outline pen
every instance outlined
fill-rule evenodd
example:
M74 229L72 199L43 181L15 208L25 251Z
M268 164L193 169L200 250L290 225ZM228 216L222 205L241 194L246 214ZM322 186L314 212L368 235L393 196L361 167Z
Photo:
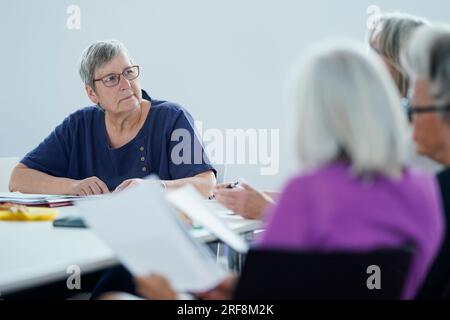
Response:
M240 184L240 180L237 181L226 186L227 189L232 189L236 187Z
M235 188L240 184L242 180L240 179L236 180L238 181L229 184L224 188L229 189L233 189ZM213 200L215 199L214 195L213 195L208 198L209 200Z

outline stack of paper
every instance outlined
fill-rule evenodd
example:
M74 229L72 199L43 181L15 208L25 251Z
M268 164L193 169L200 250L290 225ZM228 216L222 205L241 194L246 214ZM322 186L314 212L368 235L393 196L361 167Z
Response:
M74 200L86 198L81 196L63 195L34 194L25 194L17 192L11 193L0 193L0 203L11 203L30 206L41 206L56 207L72 205Z

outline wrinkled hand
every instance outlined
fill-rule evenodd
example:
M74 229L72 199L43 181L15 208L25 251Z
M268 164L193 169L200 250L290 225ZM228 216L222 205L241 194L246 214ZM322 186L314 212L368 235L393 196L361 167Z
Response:
M129 179L124 181L118 186L117 186L113 193L118 192L119 192L131 187L135 186L140 185L142 184L144 180L142 179Z
M273 200L267 195L257 190L245 182L241 182L238 186L232 189L227 188L228 184L217 185L213 190L213 194L216 200L227 208L247 219L261 219L267 206L273 204Z
M177 297L177 293L172 287L169 282L164 276L157 274L151 274L150 276L142 277L135 277L136 290L138 294L147 299L152 300L175 300Z
M205 292L198 293L195 295L199 298L206 300L229 300L233 298L233 296L237 282L238 278L235 274L230 274L226 279L213 289L209 291Z
M97 177L93 176L82 180L76 180L70 185L69 194L74 195L85 196L102 194L109 193L108 188L104 182Z

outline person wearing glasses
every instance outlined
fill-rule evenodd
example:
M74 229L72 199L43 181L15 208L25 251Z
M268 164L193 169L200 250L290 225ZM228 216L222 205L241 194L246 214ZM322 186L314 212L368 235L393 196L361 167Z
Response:
M392 12L394 13L385 13L381 15L369 30L367 37L367 41L371 49L381 58L397 88L402 99L402 104L406 115L408 111L408 102L407 98L410 80L408 75L401 63L401 52L408 42L414 32L419 28L430 24L425 18L419 17L404 13ZM432 174L434 174L442 169L442 166L434 161L417 153L411 136L408 152L411 164L427 171Z
M402 64L412 80L409 101L409 114L411 118L413 127L413 136L418 152L434 160L443 165L445 169L437 173L437 179L440 186L443 204L447 222L446 227L447 232L437 257L433 264L418 298L429 299L450 298L450 167L450 26L429 27L428 25L417 30L406 47L402 54Z
M400 50L407 42L412 34L418 27L429 24L425 19L407 14L399 13L385 13L379 17L372 26L367 35L367 41L373 51L377 53L384 63L400 94L403 98L407 96L408 86L409 81L407 76L400 63ZM275 192L264 192L247 183L242 183L238 187L231 189L227 187L230 183L217 185L214 187L213 194L216 200L224 206L247 219L260 219L264 218L266 212L276 203L279 193ZM433 173L440 169L441 166L430 160L417 156L414 152L414 147L411 145L409 152L414 164Z
M171 102L153 99L142 89L139 81L140 67L133 62L125 46L117 40L98 41L85 49L80 60L79 70L87 95L94 105L76 111L70 115L42 142L33 150L27 154L13 170L10 181L10 190L26 193L81 195L93 195L122 190L137 183L150 174L156 174L161 180L161 184L168 188L175 188L188 183L193 184L203 195L208 196L215 184L215 172L204 152L203 146L196 133L192 116L182 107Z
M369 54L358 44L343 42L328 42L311 48L291 81L292 94L294 138L291 144L295 147L302 169L287 182L275 206L268 213L265 230L255 245L266 249L326 252L339 251L365 252L385 248L412 246L414 250L402 294L402 299L414 299L440 246L444 231L444 225L437 183L430 175L409 167L406 154L406 119L401 109L399 95L383 66L382 62L373 54ZM178 297L164 275L150 275L134 279L134 290L146 299L172 299ZM236 281L233 275L216 288L200 294L203 299L230 298ZM114 295L101 298L115 299Z

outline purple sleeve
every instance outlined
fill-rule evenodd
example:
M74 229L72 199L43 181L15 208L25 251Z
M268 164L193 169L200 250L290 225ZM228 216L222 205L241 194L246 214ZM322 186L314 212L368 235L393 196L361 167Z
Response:
M267 226L257 244L259 246L269 248L297 248L295 249L305 248L312 245L314 229L313 222L310 218L311 207L309 207L308 198L306 192L307 188L307 181L303 178L299 178L290 181L283 191L276 206L269 211L267 217Z
M423 194L423 199L426 205L423 209L418 212L419 216L417 235L415 246L415 254L411 263L411 268L408 281L406 281L403 299L412 299L424 280L439 249L443 239L444 233L444 217L441 204L441 199L438 190L437 184L435 180L430 178L425 180L422 186L424 191Z

